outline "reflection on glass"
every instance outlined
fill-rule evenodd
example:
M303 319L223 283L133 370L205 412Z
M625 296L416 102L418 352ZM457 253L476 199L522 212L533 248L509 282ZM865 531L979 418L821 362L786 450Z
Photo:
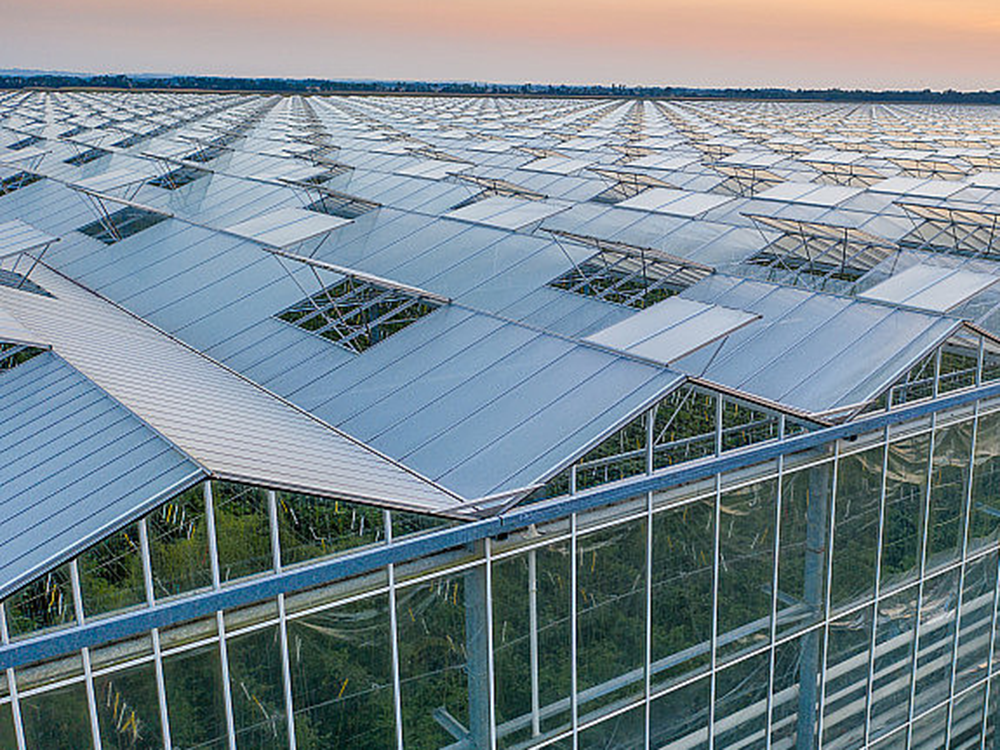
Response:
M171 737L174 747L225 750L228 746L220 656L218 643L211 643L187 651L163 656L163 667Z
M967 563L963 586L960 624L959 628L956 672L956 691L960 691L986 676L988 666L991 625L997 581L998 553L994 551L981 558Z
M375 543L383 539L384 531L384 521L382 511L378 509L345 502L292 493L280 492L277 496L279 530L282 564L286 566L334 554L338 552Z
M870 733L873 738L880 737L904 723L908 719L909 712L916 625L917 587L913 586L877 603L876 613L876 638Z
M56 748L71 750L82 750L93 747L86 692L83 681L31 696L21 696L20 709L27 748L33 750Z
M952 710L951 727L948 746L950 750L972 750L980 748L981 744L986 693L986 685L983 684L957 698L954 703Z
M579 750L605 750L610 747L619 750L642 750L645 746L645 711L643 705L634 708L610 718L594 726L580 732L578 743Z
M873 596L879 526L879 512L882 484L883 447L879 446L865 451L840 458L837 471L834 542L832 562L831 606L835 608Z
M829 627L824 708L823 747L828 750L837 750L859 747L863 742L867 702L869 661L873 609L869 606L860 611L831 621Z
M772 705L771 734L772 747L812 748L816 744L818 727L820 680L820 666L823 642L823 629L815 629L776 647L775 655Z
M652 600L652 679L659 685L698 669L707 668L710 654L714 544L714 502L708 499L658 513L653 517Z
M145 595L138 525L132 524L85 551L78 559L78 566L84 613L88 617L99 615L141 604L145 601Z
M921 718L914 721L911 732L911 750L940 750L946 747L947 707L943 706Z
M825 463L810 468L785 474L782 479L782 503L778 568L778 632L781 634L806 627L820 620L823 614L827 559L826 555L830 501L832 490L832 463Z
M68 563L35 580L15 593L4 601L4 608L10 637L15 638L48 629L67 625L75 622L75 615Z
M570 615L570 572L569 541L530 551L495 562L493 572L494 662L496 686L496 708L499 744L504 747L569 726L571 620ZM532 650L538 663L538 675L532 675ZM533 703L533 689L536 684L538 694L537 717ZM537 623L534 638L531 630L532 619Z
M969 549L970 553L996 542L1000 537L1000 411L979 416L976 434L975 458L973 471L971 504L969 524Z
M152 750L163 747L158 700L153 663L149 662L120 671L94 677L94 692L103 748L118 750Z
M890 443L886 481L885 515L882 544L881 585L883 591L915 580L919 572L930 455L930 436L928 432Z
M212 485L212 495L219 562L220 578L223 582L245 577L271 569L273 562L270 540L270 525L267 493L264 489L234 483L214 481Z
M277 625L270 625L245 633L227 636L227 648L233 712L237 746L242 750L267 750L287 747L287 725L284 698L279 631Z
M920 626L918 641L914 713L920 713L948 697L952 670L952 654L955 632L955 619L959 595L958 570L953 570L925 581L919 618Z
M708 728L710 697L710 677L705 677L695 682L661 696L650 703L650 746L660 748L669 746L674 743L691 750L705 750L708 746Z
M154 595L160 599L211 585L212 580L208 549L203 486L199 484L172 499L147 516L147 521L153 580Z
M470 691L472 679L485 676L484 664L469 666L470 657L480 663L485 653L485 628L481 618L485 611L484 598L477 595L482 571L475 570L469 573L440 578L400 590L397 601L397 610L404 744L417 750L435 750L457 740L451 731L455 721L463 727L482 733L482 717L478 715L476 728L470 727ZM470 583L473 588L467 608L466 590ZM483 693L476 691L480 700Z
M771 592L773 575L774 535L777 481L773 479L723 493L721 499L719 540L718 629L719 637L718 654L725 656L768 643L772 602Z
M961 552L964 529L963 520L968 488L972 435L972 421L965 421L937 429L934 436L933 468L928 519L927 566L929 570L956 560Z
M351 750L391 746L395 741L395 723L393 707L388 597L382 595L309 615L288 622L289 651L297 743L300 750L322 750L327 747Z
M719 671L716 678L715 719L714 730L715 742L714 747L720 750L724 748L764 748L766 744L767 700L769 680L769 654L764 652Z
M620 698L642 693L644 689L645 617L646 522L644 517L579 537L577 544L577 676L579 712L582 717Z

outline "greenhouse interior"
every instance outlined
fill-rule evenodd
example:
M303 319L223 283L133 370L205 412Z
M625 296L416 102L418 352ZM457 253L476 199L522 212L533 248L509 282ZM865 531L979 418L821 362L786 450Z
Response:
M274 95L165 92L15 91L0 95L0 750L555 749L993 750L998 747L1000 479L1000 114L994 107L558 98Z

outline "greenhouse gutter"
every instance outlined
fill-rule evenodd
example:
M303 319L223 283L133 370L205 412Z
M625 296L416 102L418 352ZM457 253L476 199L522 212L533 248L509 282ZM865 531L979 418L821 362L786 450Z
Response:
M500 515L346 554L309 565L136 610L0 647L0 670L16 667L168 626L297 591L368 573L391 564L400 564L450 548L465 545L631 498L645 493L689 483L822 446L838 439L846 439L1000 395L1000 381L924 402L777 441L768 442L688 464L684 464L565 497L556 498Z

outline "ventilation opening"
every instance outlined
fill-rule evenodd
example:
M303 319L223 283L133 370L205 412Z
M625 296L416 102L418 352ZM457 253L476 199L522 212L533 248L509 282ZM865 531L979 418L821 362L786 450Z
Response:
M349 277L337 283L279 313L277 318L337 343L356 353L364 351L410 325L440 307L440 303L400 290Z
M21 171L7 178L0 179L0 196L7 194L40 181L43 179L42 176L34 173Z
M73 138L87 131L87 128L81 125L77 125L70 129L62 133L61 133L60 137L65 138Z
M53 297L48 291L23 275L14 271L0 268L0 286L4 286L22 290L43 296Z
M206 163L215 159L223 155L226 151L223 147L216 145L208 145L181 158L181 160L198 163Z
M21 150L35 146L43 142L45 138L33 135L27 137L8 146L7 148L11 150Z
M642 248L561 233L553 233L600 249L597 253L550 282L548 286L640 309L644 309L675 295L712 273L711 268L686 261L649 248Z
M197 169L192 167L182 166L167 173L159 177L149 180L147 184L167 190L176 190L199 179L208 175L209 173L203 170Z
M110 153L100 148L91 148L63 161L64 163L75 166L81 166L95 161L103 156Z
M381 206L377 203L347 194L330 191L325 193L320 199L306 206L307 210L318 212L346 219L354 219Z
M133 207L127 206L115 212L104 218L82 227L77 230L99 240L105 244L110 245L139 233L165 220L165 216Z
M17 344L4 342L0 342L0 374L10 370L40 354L45 350L40 348Z

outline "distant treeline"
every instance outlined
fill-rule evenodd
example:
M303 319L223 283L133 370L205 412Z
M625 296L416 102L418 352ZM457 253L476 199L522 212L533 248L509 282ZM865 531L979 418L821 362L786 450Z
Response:
M937 103L954 104L1000 104L1000 90L975 92L918 90L886 91L832 89L746 88L709 88L609 85L524 84L503 84L470 82L373 81L195 76L101 75L97 76L52 74L0 75L0 89L80 89L183 90L270 93L321 93L524 96L570 97L682 98L721 99L746 99L786 101Z

